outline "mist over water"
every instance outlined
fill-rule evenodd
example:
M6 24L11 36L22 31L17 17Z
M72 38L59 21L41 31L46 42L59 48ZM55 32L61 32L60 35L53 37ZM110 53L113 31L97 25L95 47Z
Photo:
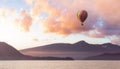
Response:
M32 61L0 61L0 69L120 69L120 65L119 67L120 63L120 61L109 61L111 60L107 61L103 61L105 60L99 61L95 61L91 60L87 61L83 60L77 61L46 61L48 60L44 61L34 61L30 60Z

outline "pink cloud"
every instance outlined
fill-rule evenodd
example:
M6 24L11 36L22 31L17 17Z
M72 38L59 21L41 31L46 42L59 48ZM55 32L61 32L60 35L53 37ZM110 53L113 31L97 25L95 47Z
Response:
M32 18L23 8L20 13L20 18L17 18L15 19L16 25L21 27L23 31L28 32L30 29L31 24L32 26Z
M31 14L34 16L36 16L40 14L42 12L44 12L49 11L47 12L51 11L48 9L52 9L52 7L50 7L50 5L47 0L37 0L33 1L34 3L32 6L31 10Z
M26 4L27 4L31 7L32 7L34 0L24 0Z
M31 9L32 14L37 15L38 15L42 12L46 12L48 15L48 16L46 20L44 25L46 29L45 31L51 33L55 33L64 35L68 35L82 32L83 30L85 31L93 29L92 27L92 23L96 23L95 22L97 16L95 15L96 16L91 15L92 13L92 11L90 10L88 10L90 14L89 17L92 16L94 16L90 19L88 19L88 20L86 23L85 29L82 29L81 24L81 23L77 17L77 13L80 8L82 8L81 2L78 2L78 4L76 0L71 8L70 6L69 8L70 4L68 4L68 1L62 1L64 0L60 1L61 3L62 4L59 4L59 0L58 2L55 0L52 1L53 3L49 3L48 1L42 0L40 1L38 0L34 2L35 4L33 6L32 11ZM54 7L54 3L54 2L58 3L59 7ZM63 5L64 5L64 7L63 9L62 6L59 5ZM87 9L87 8L84 4L85 9ZM90 20L90 23L87 23L89 22ZM71 3L72 5L72 2ZM88 24L90 25L87 25ZM63 3L64 2L64 4Z
M16 14L16 10L12 8L8 9L10 8L3 7L0 7L0 16L1 16L6 19L7 18L11 15L12 15Z
M120 25L119 21L120 22L119 18L120 14L119 11L120 13L119 6L120 8L119 0L93 0L89 1L85 0L51 0L51 2L49 2L46 0L36 0L33 2L32 0L30 1L26 0L27 2L28 3L32 5L31 11L31 15L38 16L43 12L46 12L48 15L46 19L44 24L45 30L48 33L55 33L63 35L78 34L78 33L86 35L86 36L98 38L99 37L101 38L106 36L119 35ZM88 13L88 17L86 21L85 20L85 24L84 28L81 27L81 23L77 17L76 15L78 10L86 10ZM99 24L98 20L101 16L103 25L101 26L99 26ZM96 30L97 32L97 33L95 32Z
M107 35L118 35L119 34L120 26L120 18L119 20L120 12L120 8L119 10L120 4L119 3L120 1L118 0L104 0L106 1L102 0L98 0L100 1L95 1L95 8L96 12L100 15L98 16L101 16L104 22L103 24L104 24L102 28L101 27L102 32L103 32Z
M115 36L111 41L111 43L115 44L119 44L120 46L120 34L119 36Z

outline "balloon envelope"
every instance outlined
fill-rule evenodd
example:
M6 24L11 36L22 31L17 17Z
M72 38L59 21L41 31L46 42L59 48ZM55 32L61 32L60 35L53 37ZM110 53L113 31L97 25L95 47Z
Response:
M88 15L87 11L83 10L81 12L80 10L77 14L78 19L82 22L82 26L83 24L83 23L86 19L88 16Z

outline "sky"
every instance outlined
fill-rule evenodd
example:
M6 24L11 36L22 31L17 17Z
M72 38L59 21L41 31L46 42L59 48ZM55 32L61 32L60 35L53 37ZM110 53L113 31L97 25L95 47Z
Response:
M20 50L21 49L29 48L39 46L55 43L74 43L83 40L89 43L96 44L101 44L110 42L111 43L115 44L120 45L120 31L119 33L120 27L120 18L119 20L120 12L120 8L119 10L120 5L120 3L119 5L120 0L0 0L0 40L1 42L5 42ZM81 22L80 21L77 17L77 12L82 10L86 10L88 14L88 17L84 23L84 26L81 26Z

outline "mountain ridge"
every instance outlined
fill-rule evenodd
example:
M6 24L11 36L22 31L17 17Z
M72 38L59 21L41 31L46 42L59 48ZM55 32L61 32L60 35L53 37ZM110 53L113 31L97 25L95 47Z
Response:
M43 46L41 46L33 48L25 49L21 51L16 50L15 48L8 44L4 42L0 42L0 60L71 60L75 59L78 60L76 59L85 60L120 60L119 57L120 59L120 46L113 44L109 43L101 44L90 44L84 41L80 41L72 44L66 43L59 43L51 44Z
M103 54L95 56L88 57L83 60L120 60L120 53L103 53Z
M0 42L0 60L74 60L72 58L68 57L34 57L29 55L25 55L21 53L13 47L10 45L4 42Z
M19 50L22 51L32 49L36 49L41 48L42 49L46 49L47 46L50 50L53 46L53 50L55 48L56 49L58 47L60 51L60 47L65 47L66 49L66 46L68 50L69 47L79 47L88 48L86 47L93 48L103 48L104 49L108 47L117 48L115 49L120 48L120 46L113 44L109 43L99 44L90 44L84 41L80 41L73 44L65 43L58 43L45 45L43 46L39 46L31 48L26 48L28 49Z
M25 50L20 50L21 53L30 55L35 56L66 56L73 57L74 55L74 58L81 59L85 57L87 57L99 55L105 53L116 53L120 52L120 46L109 43L101 44L90 44L84 41L80 41L72 44L66 43L58 43L52 44L41 46L36 47L32 48L24 49Z

